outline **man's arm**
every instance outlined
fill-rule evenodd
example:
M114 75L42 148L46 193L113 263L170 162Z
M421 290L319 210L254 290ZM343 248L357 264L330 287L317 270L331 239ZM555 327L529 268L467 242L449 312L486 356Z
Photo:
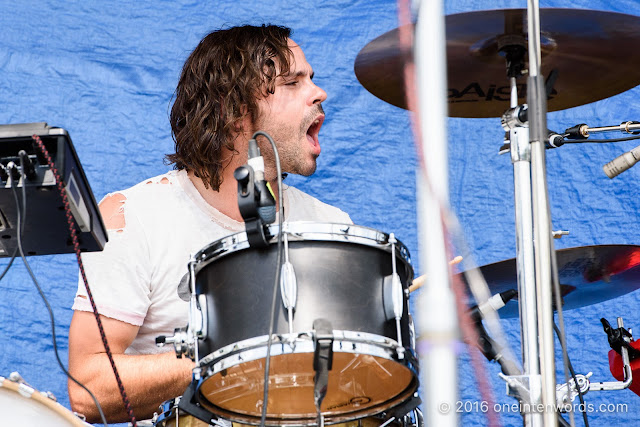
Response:
M104 316L100 316L116 366L135 416L139 420L150 418L157 411L160 404L167 400L181 395L191 383L191 373L194 363L189 359L178 359L174 352L149 355L125 355L124 351L130 345L137 334L139 327ZM128 418L114 375L103 345L93 312L74 311L69 332L69 370L72 376L93 392L100 404L108 422L126 422ZM98 410L89 394L69 379L68 388L71 406L74 411L86 415L88 422L101 422Z

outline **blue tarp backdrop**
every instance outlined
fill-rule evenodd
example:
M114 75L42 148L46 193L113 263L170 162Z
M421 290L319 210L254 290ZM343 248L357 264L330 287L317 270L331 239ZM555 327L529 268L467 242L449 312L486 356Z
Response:
M357 53L372 39L398 26L395 0L340 0L293 2L247 0L187 1L16 1L0 0L0 125L42 121L68 129L96 198L169 170L162 157L173 150L167 114L183 62L201 38L211 30L235 24L277 23L294 28L294 38L303 48L315 72L315 82L327 91L326 118L320 136L322 150L317 173L311 178L289 176L288 183L348 212L355 223L393 233L409 247L417 274L421 274L416 226L415 152L408 113L373 96L359 84L353 69ZM567 145L546 154L553 229L570 230L570 235L556 241L556 248L606 244L640 244L638 184L640 180L640 166L611 180L602 173L602 165L638 144L631 143ZM448 118L451 203L479 266L515 257L515 238L512 166L508 155L497 156L504 135L499 118L481 119ZM65 378L55 362L49 314L21 262L17 261L0 284L0 377L18 370L36 389L53 392L64 406L69 407ZM613 381L607 365L608 344L599 319L623 316L627 327L640 328L640 291L621 298L565 312L569 353L577 373L593 372L593 381ZM65 365L72 302L77 285L77 266L73 255L31 257L29 261L54 311L58 350ZM640 120L640 87L610 98L548 115L548 128L562 130L581 122L594 126L615 125L628 120ZM615 392L591 392L586 395L591 426L640 420L640 397L627 390ZM487 419L476 402L482 400L465 351L460 355L458 387L465 412L461 416L463 425L487 425ZM638 0L542 0L541 7L583 8L640 15ZM447 14L489 9L526 8L526 1L449 0L445 6ZM511 405L495 365L484 365L497 403ZM520 354L519 325L516 319L501 320L516 354ZM503 425L522 425L519 413L503 409L498 415ZM557 351L558 382L564 382L560 355ZM639 55L629 51L628 60L640 65ZM625 404L615 410L606 404ZM421 315L413 303L414 316Z

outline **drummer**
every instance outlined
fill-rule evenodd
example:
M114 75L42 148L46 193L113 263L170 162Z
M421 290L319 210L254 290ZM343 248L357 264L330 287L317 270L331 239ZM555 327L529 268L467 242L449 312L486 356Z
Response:
M186 271L190 255L224 236L245 230L237 201L237 182L233 176L234 169L247 163L248 141L256 130L266 131L275 140L284 172L308 176L314 173L320 150L318 135L324 119L322 103L328 95L313 83L313 71L301 49L290 37L291 29L279 26L266 25L235 27L212 32L203 38L184 64L170 116L175 152L165 157L175 170L142 182L128 189L107 195L100 204L100 210L109 233L109 240L103 252L83 254L84 267L117 368L137 419L150 418L162 402L182 394L190 384L193 362L186 358L178 359L171 347L157 348L154 339L160 335L172 335L175 328L187 326L189 293ZM126 422L127 417L114 376L103 346L82 279L73 306L74 312L69 332L69 371L95 394L109 422ZM258 141L265 160L265 177L271 184L276 200L282 195L286 221L352 222L347 214L292 187L284 186L283 195L278 194L273 152L266 141ZM89 394L74 383L68 382L71 409L86 416L89 422L100 422L98 410Z

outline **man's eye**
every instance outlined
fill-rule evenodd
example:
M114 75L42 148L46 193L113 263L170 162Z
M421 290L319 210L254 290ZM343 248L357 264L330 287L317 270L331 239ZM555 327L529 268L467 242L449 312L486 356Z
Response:
M293 86L298 84L298 81L297 80L293 80L295 81L291 81L284 84L288 86Z

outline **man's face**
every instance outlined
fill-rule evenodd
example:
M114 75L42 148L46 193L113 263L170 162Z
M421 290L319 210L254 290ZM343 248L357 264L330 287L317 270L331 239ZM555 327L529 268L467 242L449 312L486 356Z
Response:
M275 141L281 163L282 171L307 176L314 174L316 167L316 160L321 151L318 139L318 134L324 120L324 114L321 104L326 98L326 93L312 82L313 70L306 60L301 48L293 41L289 39L289 46L293 54L290 64L290 71L283 76L277 78L274 93L258 101L259 116L254 127L254 131L260 130L269 134ZM265 178L270 181L276 178L275 164L271 147L263 138L259 138L261 151L265 159Z

